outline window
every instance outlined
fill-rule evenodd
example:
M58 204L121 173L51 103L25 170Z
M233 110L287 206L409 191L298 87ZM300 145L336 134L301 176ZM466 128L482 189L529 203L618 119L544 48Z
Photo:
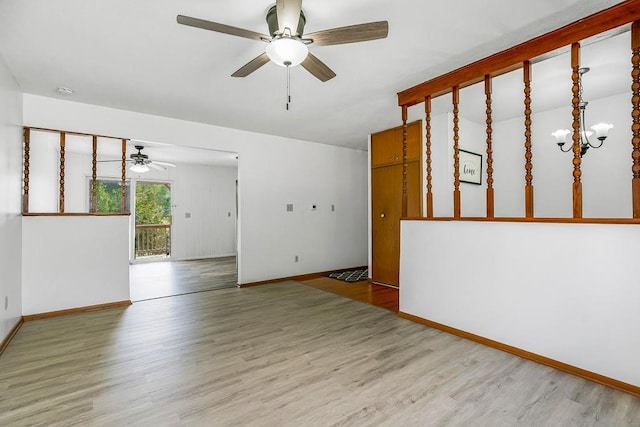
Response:
M121 181L116 179L97 179L96 184L96 208L95 212L100 213L120 213L122 205L122 196ZM125 212L130 212L130 188L129 181L126 181L125 198ZM92 195L91 186L92 182L89 178L88 185L88 199L90 208L89 211L94 211L91 209L92 203Z

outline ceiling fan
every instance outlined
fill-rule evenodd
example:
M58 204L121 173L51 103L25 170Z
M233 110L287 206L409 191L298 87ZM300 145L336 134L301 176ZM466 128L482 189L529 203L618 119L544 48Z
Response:
M267 11L266 19L270 36L252 31L188 16L178 15L177 22L184 25L260 41L267 42L266 51L243 66L233 73L232 77L246 77L271 60L278 65L289 68L300 64L313 75L324 83L337 75L331 69L314 55L308 51L308 45L324 46L359 42L386 38L388 33L388 21L373 22L325 30L308 34L304 34L306 19L301 7L302 0L277 0L276 4Z
M130 159L125 161L131 163L130 170L137 173L143 173L147 172L152 168L158 170L163 171L167 169L167 167L176 167L176 165L172 163L156 161L149 160L148 155L141 153L145 146L139 145L135 145L135 149L138 151L129 155ZM103 162L120 162L123 160L104 160Z

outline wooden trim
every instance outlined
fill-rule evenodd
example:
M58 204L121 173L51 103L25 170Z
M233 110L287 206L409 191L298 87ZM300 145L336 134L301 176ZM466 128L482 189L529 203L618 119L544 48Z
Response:
M59 213L64 213L65 209L65 161L66 139L66 135L63 131L60 134L60 149L59 172L59 207L58 209Z
M461 201L459 173L459 87L455 86L452 92L453 114L453 154L454 180L453 203L454 218L460 218L461 214Z
M494 173L493 164L492 133L493 133L492 124L492 80L491 76L487 74L484 78L485 99L486 109L486 151L487 157L486 164L487 178L486 201L486 205L487 217L490 218L494 217L494 204L493 171Z
M29 194L30 172L30 128L24 128L23 131L24 148L23 150L24 154L23 163L23 183L22 206L22 212L25 213L29 211Z
M408 213L408 208L407 173L408 169L407 160L407 131L408 109L407 107L402 107L402 123L403 121L402 130L402 203L401 212L402 216L406 216Z
M455 70L407 89L398 93L398 106L409 106L421 103L428 94L434 97L450 92L452 87L456 86L463 87L482 81L483 76L488 74L494 77L519 68L523 62L579 41L640 19L640 0L628 0L601 11L567 25Z
M532 159L531 116L531 62L527 60L523 62L524 103L524 123L525 131L524 130L525 143L525 217L530 218L534 218L534 191L532 183L533 179L532 171L533 167Z
M86 136L95 136L101 138L115 139L117 140L128 139L126 138L112 136L96 134L87 133L75 131L66 130L62 130L49 128L35 127L31 126L27 126L24 128L37 131L57 133L65 133L69 135Z
M127 213L100 213L92 212L86 213L88 212L73 212L57 213L53 212L49 213L44 213L30 212L28 213L23 213L22 216L29 217L38 217L49 216L62 217L66 216L70 217L79 216L130 216L130 213L126 212Z
M121 161L121 213L126 213L126 143L127 139L121 139L121 148L122 152Z
M581 130L580 110L579 105L580 98L579 94L580 90L580 76L579 72L580 64L580 44L576 42L572 44L571 49L572 81L573 82L572 89L573 96L572 99L572 111L573 121L572 123L573 133L572 137L573 141L573 176L574 180L572 188L573 206L573 218L582 218L582 195L581 172L581 138L580 134Z
M24 319L20 318L9 332L7 336L0 343L0 355L2 355L4 351L15 336L24 323Z
M119 307L126 307L133 303L129 300L120 301L102 304L87 306L62 310L22 316L23 321L26 322L48 318L57 317L100 310Z
M631 224L640 224L640 218L538 218L510 217L496 217L492 218L480 217L463 217L459 218L449 217L435 217L431 218L417 217L404 217L400 220L421 221L461 221L484 222L506 222L529 223L546 223L569 224L618 224L622 225Z
M262 281L252 282L240 284L237 285L238 288L243 288L263 285L281 282L284 281L301 281L314 279L318 278L325 277L330 274L333 273L351 270L358 270L367 269L367 266L358 266L360 267L344 268L320 272L313 273L309 273L301 275L292 276L270 279Z
M432 108L431 97L427 96L425 99L425 121L426 143L426 185L427 189L426 196L426 216L429 218L433 217L432 170L432 160L431 156L432 152L431 147L432 142L431 139L431 112Z
M632 96L631 100L632 106L632 158L633 162L632 167L632 208L634 218L640 218L640 21L637 21L632 24L631 33L631 41L632 55L631 59L632 67L632 83L631 87L632 91Z
M92 168L91 191L91 197L90 212L97 212L97 136L94 135L92 138Z
M463 338L530 360L576 376L590 381L598 383L635 396L640 398L640 387L577 367L506 344L436 322L413 315L399 311L397 315L402 318Z

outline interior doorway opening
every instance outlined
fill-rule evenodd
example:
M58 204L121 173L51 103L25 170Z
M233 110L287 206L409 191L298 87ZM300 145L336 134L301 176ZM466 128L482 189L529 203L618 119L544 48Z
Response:
M238 154L207 149L179 146L145 141L145 151L153 162L171 162L175 167L130 173L131 212L130 225L130 296L132 301L138 301L236 287L238 283L239 242L240 224L238 193L242 190L238 184Z

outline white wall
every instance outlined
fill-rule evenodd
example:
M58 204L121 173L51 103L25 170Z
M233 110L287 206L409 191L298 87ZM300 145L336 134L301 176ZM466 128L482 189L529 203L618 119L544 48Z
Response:
M239 153L238 173L239 187L239 282L245 283L312 272L364 265L367 259L367 167L366 152L197 123L25 94L24 99L24 125L71 130L200 148L215 149ZM286 212L286 203L294 203L294 212ZM313 203L319 207L316 211L310 211ZM299 255L299 263L294 262L294 255ZM335 212L330 211L331 204L335 204Z
M22 292L23 314L27 315L114 302L130 300L129 291L128 238L129 224L129 216L26 216L22 222Z
M21 297L21 209L22 138L22 97L21 92L6 64L0 55L0 342L4 339L20 319L22 306Z
M182 164L178 163L178 168L166 170L173 177L172 186L173 220L172 233L172 259L179 260L226 256L236 254L236 242L235 238L236 228L236 190L237 168L233 167L215 167L211 166ZM190 218L186 218L186 213L190 213Z
M637 272L637 255L640 251L640 226L634 225L569 224L403 221L401 226L400 311L469 332L638 386L640 382L637 356L640 352L640 281Z

